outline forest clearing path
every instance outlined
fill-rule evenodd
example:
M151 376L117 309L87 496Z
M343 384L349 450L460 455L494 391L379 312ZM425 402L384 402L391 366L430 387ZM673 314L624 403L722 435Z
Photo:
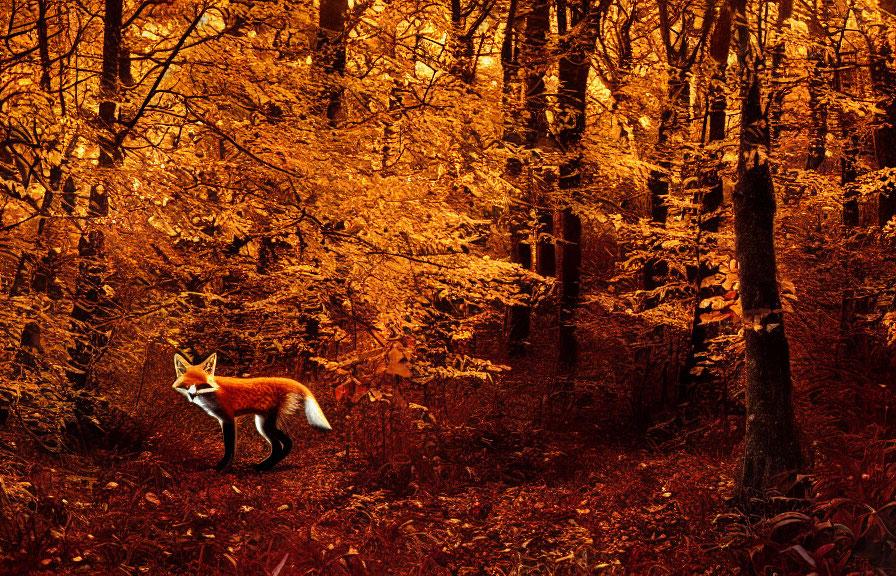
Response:
M722 550L713 518L728 511L724 498L732 488L730 457L704 455L695 450L645 450L623 440L605 445L581 432L541 433L496 443L474 439L461 463L428 458L416 464L431 467L424 475L412 470L403 481L387 471L372 471L356 453L346 460L342 436L313 433L294 423L298 448L273 471L259 475L249 467L264 455L261 442L245 433L232 472L221 474L211 469L218 456L218 439L208 438L213 452L182 442L144 452L135 458L121 458L111 454L69 455L33 465L22 481L32 482L49 506L64 501L69 518L65 533L51 533L37 560L46 574L270 574L286 558L280 574L511 574L645 574L654 569L671 574L685 573L730 574L730 558ZM414 473L431 481L414 483Z

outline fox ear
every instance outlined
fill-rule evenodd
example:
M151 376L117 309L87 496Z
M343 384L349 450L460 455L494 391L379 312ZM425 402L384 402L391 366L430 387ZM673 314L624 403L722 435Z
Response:
M201 366L203 371L207 374L213 376L215 372L217 357L216 353L212 353L206 360L202 362Z
M174 356L174 365L176 374L178 377L182 376L190 365L190 362L186 360L186 358L179 354L175 353Z

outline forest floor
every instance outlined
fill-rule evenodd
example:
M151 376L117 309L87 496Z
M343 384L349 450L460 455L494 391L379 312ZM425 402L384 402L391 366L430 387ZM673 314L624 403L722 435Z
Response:
M427 472L407 467L408 479L373 469L356 456L346 458L344 437L320 434L293 420L289 427L297 445L293 453L271 473L257 474L248 466L264 456L262 444L242 433L233 470L222 474L210 469L220 455L220 440L201 431L181 431L162 445L128 457L103 452L36 457L20 431L0 428L0 517L9 513L17 496L28 495L39 513L12 519L23 533L21 549L4 552L13 574L399 574L516 575L539 574L736 574L722 531L732 510L726 503L733 490L732 454L697 446L655 449L605 431L598 442L592 433L553 429L495 435L461 434L451 439L465 455L462 463L422 457L418 466L432 466Z

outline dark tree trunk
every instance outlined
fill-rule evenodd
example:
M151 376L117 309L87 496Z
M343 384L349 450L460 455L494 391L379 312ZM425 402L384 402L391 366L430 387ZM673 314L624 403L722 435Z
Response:
M71 316L74 341L68 349L69 363L65 373L75 389L87 388L90 383L90 370L94 360L104 349L108 340L107 332L101 327L111 308L103 289L107 269L105 264L104 235L102 230L91 226L82 233L78 246L79 268L75 286ZM99 165L104 168L111 168L122 159L115 132L116 103L114 99L118 93L119 70L121 47L122 0L105 0L105 11L102 71L100 81L102 96L106 99L100 102L100 122L106 133L100 136L100 152ZM109 213L109 181L102 188L92 185L88 203L88 218L105 218ZM64 188L64 202L66 209L73 208L74 182L67 181Z
M876 93L879 99L878 106L883 112L879 115L877 127L874 134L874 147L879 168L896 167L896 74L892 48L889 44L889 30L885 28L880 31L879 44L871 55L871 78ZM896 197L888 192L882 192L878 199L878 223L881 227L896 215Z
M823 100L823 94L825 86L825 78L827 69L826 38L823 30L815 30L815 42L809 51L808 56L811 71L808 80L809 103L811 121L809 131L809 144L806 165L806 169L817 170L824 161L827 152L826 139L828 132L828 110L827 105Z
M587 2L583 4L582 9L573 11L572 26L576 27L583 18L585 23L572 38L562 38L560 45L562 55L559 62L559 99L561 108L560 119L561 124L557 132L557 140L566 156L560 166L559 189L566 192L566 197L574 196L581 185L582 151L578 149L586 129L586 100L588 76L591 68L590 57L595 45L599 21L610 2L603 1L589 11ZM574 372L578 358L578 343L575 330L576 314L580 294L582 222L579 217L568 204L561 211L561 234L559 278L561 282L561 305L559 343L559 362L561 371L568 376ZM557 2L558 15L563 12L562 24L559 28L561 35L566 36L565 2Z
M857 189L849 184L854 182L858 176L858 161L860 150L860 141L855 129L856 117L852 112L840 111L839 116L839 128L844 144L840 160L841 182L844 191L843 206L843 224L848 228L858 227L859 221L859 215ZM836 91L851 91L853 87L848 75L844 74L842 54L837 51L833 75L833 86Z
M341 78L344 74L347 60L345 29L348 7L348 0L321 0L319 14L319 29L316 50L316 57L317 63L329 77L328 81L330 84L323 94L326 117L332 126L341 114L343 89L341 85Z
M782 30L793 11L793 0L784 0L778 3L778 17L774 26L774 30L776 39L770 50L772 55L771 62L771 80L772 90L769 96L769 118L771 146L776 149L781 132L781 122L784 108L783 104L787 91L786 85L787 81L784 75L785 65L786 42L781 38ZM738 0L738 5L743 4L744 0Z
M893 90L896 85L896 74L894 70L893 52L888 39L888 29L881 29L877 47L871 51L870 75L875 92L879 100L878 106L883 112L878 119L878 126L875 131L875 155L880 168L896 166L896 95Z
M555 244L552 238L555 232L554 227L554 212L548 208L541 208L538 212L539 219L538 238L536 258L536 270L539 275L546 277L552 277L556 275L556 253Z
M710 167L701 174L701 191L696 201L699 205L698 236L698 259L690 349L680 372L677 399L679 404L689 402L692 388L701 381L709 381L712 376L705 367L701 370L700 363L708 350L707 340L710 334L709 326L701 320L702 316L711 312L711 307L704 307L699 304L719 291L717 286L704 286L704 280L714 277L719 268L702 259L701 255L709 250L705 247L714 234L719 232L722 217L719 213L724 201L723 181L718 174L722 171L721 156L716 150L709 153L708 163ZM715 64L714 74L710 80L707 98L708 114L708 143L723 141L726 135L727 103L725 88L725 77L732 34L732 14L729 5L723 5L711 39L709 50Z
M858 191L855 187L850 185L858 176L857 164L858 152L859 148L858 139L854 134L846 134L847 147L844 150L841 159L841 184L844 190L842 219L845 227L852 228L858 227L859 223Z
M777 284L774 238L775 195L765 147L769 142L762 110L760 79L752 66L745 73L749 84L742 114L738 179L734 194L735 244L739 267L740 295L743 312L745 340L746 388L746 420L745 443L740 489L745 497L761 494L773 486L775 479L781 475L798 469L801 464L801 455L795 427L788 342L785 334L783 312Z
M460 0L451 0L451 11L453 42L454 42L453 53L454 62L452 63L451 72L465 83L470 83L473 79L473 53L474 51L472 33L473 29L469 35L465 29L465 24Z
M99 328L108 311L108 305L104 300L102 288L105 274L104 255L104 236L101 230L92 230L81 237L78 248L79 269L72 313L72 331L75 336L75 341L69 349L69 365L66 371L67 377L75 389L82 389L88 387L90 380L90 371L93 359L104 349L108 339L107 333Z
M117 149L116 143L115 124L117 105L115 101L118 91L118 82L121 46L122 6L124 0L105 0L105 8L102 68L100 81L101 89L104 100L99 103L99 115L100 123L107 133L100 137L100 149L99 166L104 167L111 167L120 157L120 153Z
M511 0L505 26L501 54L503 73L502 99L503 115L503 141L518 146L522 141L516 117L519 112L521 97L520 66L518 58L518 46L515 27L517 16L518 0ZM508 311L507 341L509 355L525 355L530 329L530 310L528 305L513 305ZM527 270L531 268L532 258L531 246L524 241L524 228L521 223L516 222L511 225L511 260ZM519 158L511 156L506 163L505 172L509 180L519 184L523 171L523 163ZM527 287L523 286L521 290L525 295Z
M520 90L518 48L515 27L517 16L518 0L510 0L501 51L501 58L503 77L502 91L503 131L502 138L505 142L517 145L521 143L515 115L519 114Z
M574 213L571 207L567 206L561 210L562 242L560 249L560 263L559 278L561 282L561 306L559 340L559 362L561 371L566 375L573 374L578 360L578 342L575 329L577 307L579 302L582 249L581 251L582 225L580 217ZM559 186L561 190L573 191L579 188L581 182L580 173L581 156L563 162L561 166Z
M520 64L525 72L524 115L524 141L527 147L535 147L539 140L548 134L546 113L547 105L544 78L548 64L547 54L545 48L547 44L547 36L550 29L550 7L549 0L534 0L534 4L526 17L525 35L520 45Z
M545 48L550 25L550 13L548 0L537 0L526 17L525 33L518 42L513 28L516 18L517 3L513 0L510 6L502 51L502 63L504 67L504 105L505 142L523 145L528 148L534 148L539 141L547 136L546 100L544 78L548 61ZM531 321L531 307L527 305L512 306L509 312L508 351L513 355L526 354L526 342L530 333ZM512 261L530 271L533 263L533 247L529 239L530 231L524 214L517 210L516 220L511 231ZM529 190L533 184L523 172L524 164L520 159L510 158L505 171L511 179L517 181L521 189ZM516 122L515 111L522 111L522 122ZM524 294L529 294L529 288L523 287ZM517 90L521 87L523 91L521 96Z
M453 62L449 71L463 82L470 84L474 81L476 65L475 60L476 56L474 45L474 36L479 28L489 15L494 4L485 3L476 19L472 22L466 30L466 15L470 14L469 10L465 16L463 12L460 0L451 0L452 35L454 44L453 51Z
M38 49L41 67L41 77L40 82L41 88L47 91L51 91L50 61L48 35L47 12L47 0L38 0L38 18L37 22L38 44Z

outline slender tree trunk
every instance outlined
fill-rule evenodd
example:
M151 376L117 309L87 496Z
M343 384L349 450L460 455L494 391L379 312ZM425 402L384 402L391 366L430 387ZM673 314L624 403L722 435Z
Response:
M813 24L811 28L814 41L808 52L808 58L811 70L808 80L809 103L811 120L810 124L808 153L805 167L809 170L817 170L824 161L827 153L826 140L828 132L828 107L823 97L826 81L826 74L828 69L827 42L826 31L818 24ZM827 18L827 11L822 4L820 8L819 20L824 22Z
M778 5L778 17L773 28L775 38L770 50L772 56L771 71L771 80L772 90L769 96L769 114L771 149L777 149L782 127L781 123L784 109L783 103L787 92L786 80L784 76L785 66L786 43L782 37L782 30L788 19L792 17L793 7L793 0L782 0Z
M108 338L105 332L98 328L101 321L106 316L103 302L102 287L105 274L104 255L104 236L101 230L92 230L81 236L78 247L79 267L74 305L71 315L73 321L72 331L75 335L74 343L69 348L69 364L65 373L75 389L86 389L90 382L90 373L93 359L100 353L107 343Z
M100 81L101 89L104 100L100 102L99 109L100 122L107 134L100 137L100 152L99 165L103 167L110 167L121 157L116 145L115 122L117 107L115 100L118 92L118 82L121 47L122 8L123 0L105 0L105 7L102 69Z
M510 0L501 51L501 58L503 75L502 94L503 126L502 140L511 144L520 144L521 140L515 117L519 111L521 98L519 76L520 66L518 57L517 34L515 29L517 16L518 0Z
M340 78L344 75L347 59L345 30L348 7L348 0L321 0L319 14L319 28L316 55L317 63L329 77L326 81L330 83L323 93L326 117L332 126L341 114L343 105L342 100L343 88L340 84Z
M712 150L707 161L712 167L701 174L701 192L696 200L699 205L698 236L698 270L695 282L695 300L689 351L679 375L678 404L689 402L691 389L699 382L711 379L705 367L701 368L700 363L708 350L709 326L701 320L702 316L711 312L711 307L703 307L700 303L718 292L718 286L704 286L704 281L715 276L719 269L701 256L711 250L709 241L719 230L721 222L719 211L724 201L723 183L719 174L722 170L722 156L718 151ZM709 86L707 99L708 115L708 141L710 145L723 140L726 136L727 102L725 89L727 64L732 34L732 11L728 4L722 6L711 40L709 51L715 65Z
M874 134L874 145L878 168L896 167L896 87L896 66L889 40L889 30L885 28L879 32L878 45L871 53L871 77L874 88L879 100L877 107L883 111L879 116ZM882 192L878 199L878 224L883 227L896 213L896 197L888 192Z
M555 234L554 219L554 211L546 206L538 209L538 237L536 257L536 270L539 275L546 277L551 277L555 276L557 271L556 258L556 250L553 235ZM544 198L541 201L546 202Z
M527 16L524 37L517 42L514 30L517 6L515 0L511 2L502 50L502 62L504 66L504 102L505 142L522 145L530 149L547 135L546 100L544 79L547 63L545 49L549 27L550 14L548 0L536 0ZM514 355L526 354L526 341L529 337L531 324L531 307L527 305L515 305L509 310L508 351ZM528 238L530 234L524 213L517 211L517 221L511 230L512 260L523 268L531 270L533 262L533 247ZM517 158L510 158L506 170L509 177L519 183L521 188L530 192L531 182L524 182L524 162ZM517 123L514 117L517 110L522 111L522 123ZM519 87L523 90L521 103L518 92Z
M794 420L789 351L776 275L774 236L775 195L767 153L768 134L762 111L760 80L755 67L751 66L744 73L749 86L742 114L740 154L738 165L738 182L734 191L735 243L739 269L740 292L744 323L746 378L746 427L742 474L740 480L741 493L746 497L763 493L772 486L779 475L799 469L801 456Z
M579 147L586 128L586 101L588 77L591 68L590 57L595 45L599 19L610 4L606 1L602 1L589 10L588 3L584 2L580 10L573 10L572 25L579 31L573 38L566 38L565 19L565 2L557 2L558 15L563 10L563 26L558 29L562 37L560 45L562 53L559 63L559 75L560 127L557 131L557 140L566 155L560 166L559 189L574 197L581 184L582 152ZM578 343L575 330L576 314L580 294L582 222L571 206L567 205L561 209L561 234L559 278L561 282L561 307L559 341L559 360L561 371L568 376L574 372L578 359ZM577 26L584 18L584 27Z
M483 4L481 12L466 30L466 23L460 0L451 0L451 7L453 54L453 62L451 66L451 73L457 77L463 82L468 84L473 82L476 68L474 42L474 36L477 30L487 18L494 4Z
M41 78L40 82L41 88L48 92L51 90L50 61L48 35L47 12L47 0L38 0L38 18L37 22L38 44L38 49L41 66Z
M525 34L520 46L520 64L525 72L524 117L524 142L528 148L536 147L540 139L544 138L548 132L546 112L547 102L544 79L548 63L546 50L547 36L550 30L550 7L549 0L534 0L534 4L527 16Z
M896 97L894 97L894 86L896 86L896 74L894 70L893 52L888 39L888 29L882 29L880 33L877 48L872 50L870 74L873 86L878 99L878 106L883 112L878 119L878 126L875 131L875 155L880 168L896 166Z
M99 227L89 226L82 234L78 246L79 266L74 293L71 316L74 341L68 349L70 362L65 373L75 389L87 388L90 383L90 370L94 360L105 348L108 338L107 333L100 328L110 310L102 288L106 274L104 233ZM112 168L123 158L116 144L115 120L117 105L115 99L118 93L119 70L121 46L122 0L105 0L105 11L102 70L100 82L103 99L100 103L100 122L106 132L100 136L100 153L99 164L101 168ZM109 210L108 189L110 185L108 180L102 188L95 186L91 188L88 206L88 218L100 218L108 216ZM69 181L64 186L69 189Z
M679 23L670 22L667 0L656 0L659 18L659 30L664 46L669 72L666 100L661 115L654 155L656 167L649 175L647 184L652 206L652 220L656 225L665 226L668 215L666 200L670 191L675 158L678 152L678 146L674 137L687 129L690 113L690 73L700 48L708 36L715 18L715 3L711 1L704 11L699 39L693 46L689 43L695 29L696 18L693 12L685 10L681 14ZM669 271L668 263L660 256L654 256L645 263L644 276L644 290L653 290L662 284ZM656 252L661 250L660 242L654 242L650 249ZM680 31L673 42L675 24L679 24ZM655 306L659 300L653 297L646 305Z
M503 116L503 141L516 146L523 143L516 118L520 112L522 84L519 77L520 71L516 27L518 0L511 0L505 26L501 52L503 72L502 102ZM526 353L526 343L530 330L530 310L526 304L510 306L507 314L508 320L507 332L508 352L512 355L521 355ZM531 246L525 240L525 229L521 222L513 222L511 226L511 260L527 270L531 268L532 260ZM523 164L519 158L512 156L507 159L505 173L508 179L522 188ZM521 290L526 294L526 287Z
M840 160L841 182L844 191L843 208L843 225L849 228L857 227L859 223L858 190L851 185L858 176L858 162L860 151L860 141L855 129L856 117L852 112L840 111L838 116L840 133L844 143ZM834 74L834 90L842 91L852 89L851 83L845 80L841 71L843 64L841 55L838 51Z

